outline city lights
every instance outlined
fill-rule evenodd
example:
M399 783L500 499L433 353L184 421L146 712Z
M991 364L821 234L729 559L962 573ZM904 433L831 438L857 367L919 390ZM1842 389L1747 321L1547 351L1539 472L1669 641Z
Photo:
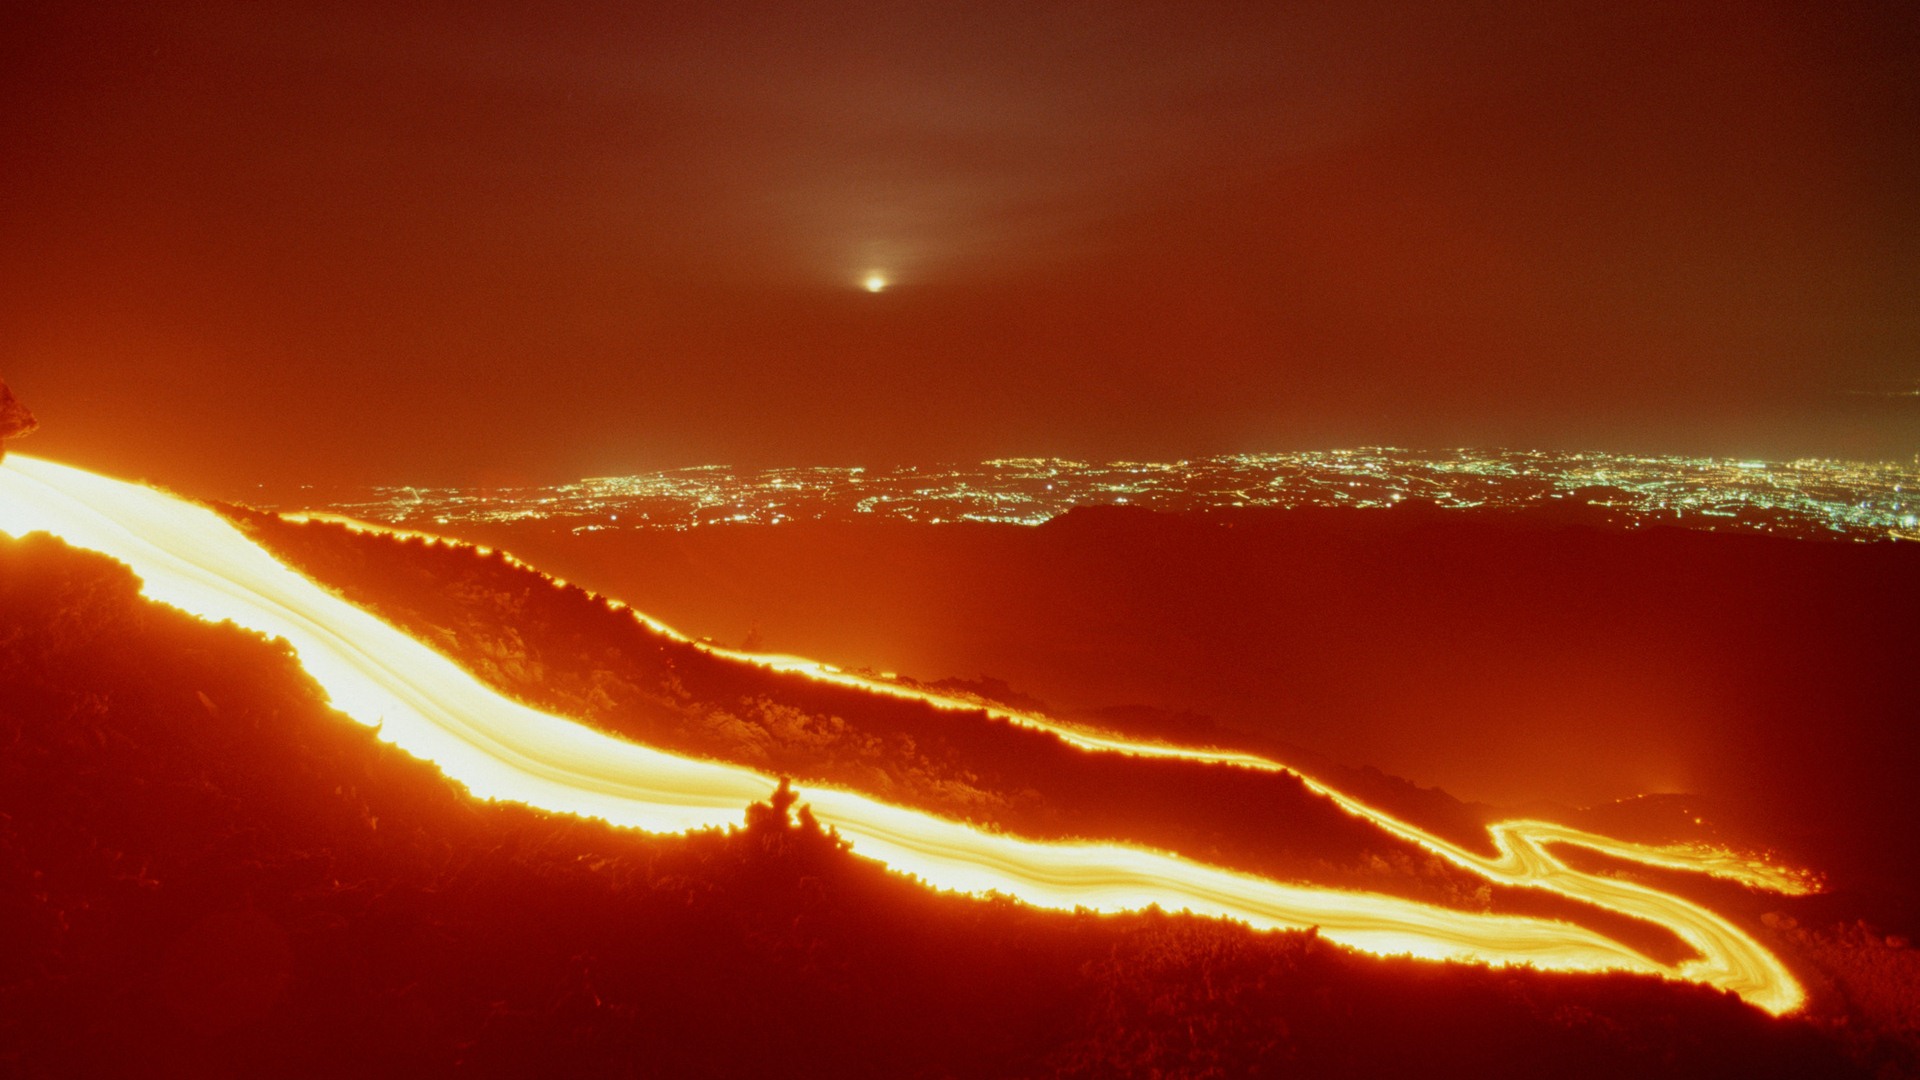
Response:
M822 466L743 470L704 466L523 488L378 488L331 499L322 506L281 502L283 509L329 509L355 518L421 527L545 520L581 531L882 519L918 522L1038 525L1078 507L1113 505L1186 513L1242 508L1340 507L1398 511L1424 504L1446 510L1559 511L1618 526L1651 525L1853 539L1920 540L1920 466L1816 460L1770 463L1727 459L1471 450L1428 452L1370 448L1296 453L1230 455L1170 463L1077 461L1047 458L1005 458L969 465L880 469Z

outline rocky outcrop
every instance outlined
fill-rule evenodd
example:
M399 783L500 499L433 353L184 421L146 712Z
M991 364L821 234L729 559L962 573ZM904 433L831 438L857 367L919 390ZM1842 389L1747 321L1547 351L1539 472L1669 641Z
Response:
M0 380L0 457L4 456L6 439L18 437L30 433L38 427L37 422L32 415L18 400L6 385L4 380Z

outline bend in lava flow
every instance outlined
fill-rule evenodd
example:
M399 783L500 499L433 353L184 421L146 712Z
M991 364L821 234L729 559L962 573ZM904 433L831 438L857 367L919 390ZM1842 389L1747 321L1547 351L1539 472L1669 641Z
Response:
M295 573L206 507L141 486L14 454L0 464L0 532L46 531L130 565L148 597L210 620L225 620L287 641L339 711L378 729L381 738L435 764L478 797L507 800L652 831L669 832L729 824L744 804L763 797L772 781L750 770L663 753L509 701L425 645ZM1700 872L1779 892L1807 892L1802 877L1725 851L1633 844L1545 822L1507 821L1491 826L1496 856L1474 853L1303 775L1301 779L1343 809L1494 883L1542 889L1667 927L1699 954L1675 966L1662 965L1588 928L1551 920L1460 911L1383 895L1289 885L1120 844L1043 843L994 834L848 791L820 787L809 792L815 813L865 854L938 887L974 893L1001 892L1040 906L1111 911L1157 906L1241 920L1262 928L1317 927L1325 938L1365 951L1567 970L1646 972L1728 989L1775 1015L1799 1008L1805 993L1780 961L1740 928L1699 904L1649 887L1572 869L1548 852L1548 845L1582 846L1619 859ZM989 708L1001 720L1047 731L1085 751L1181 759L1276 772L1293 771L1261 755L1141 742L1064 725L1040 716ZM980 705L803 659L743 653L694 642L715 655L957 710L978 712ZM636 613L647 625L684 641L686 637Z

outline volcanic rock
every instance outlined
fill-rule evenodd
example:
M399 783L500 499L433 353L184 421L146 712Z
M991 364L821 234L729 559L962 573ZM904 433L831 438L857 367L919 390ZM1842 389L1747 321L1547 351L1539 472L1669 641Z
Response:
M5 449L4 440L28 434L37 428L37 422L32 415L18 400L6 385L4 380L0 380L0 457L4 457Z

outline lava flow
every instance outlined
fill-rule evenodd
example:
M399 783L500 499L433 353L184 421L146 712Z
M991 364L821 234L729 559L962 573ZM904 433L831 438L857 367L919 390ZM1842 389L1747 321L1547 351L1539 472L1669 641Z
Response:
M142 579L144 595L208 620L225 620L288 641L337 709L377 729L382 738L436 765L479 797L508 800L652 831L681 831L732 823L744 805L764 797L772 781L749 770L660 752L509 701L430 648L300 576L203 506L141 486L14 454L0 464L0 530L17 536L40 530L124 562ZM1583 846L1622 859L1707 873L1778 892L1806 891L1796 875L1718 850L1639 846L1539 821L1508 821L1492 827L1498 856L1481 857L1310 779L1306 782L1344 809L1496 883L1540 888L1667 927L1700 955L1669 967L1582 926L1534 918L1467 912L1381 895L1282 884L1120 844L1042 843L987 832L843 790L811 788L813 810L864 854L944 889L1008 894L1039 906L1113 911L1153 905L1237 919L1262 928L1317 927L1324 938L1366 951L1566 970L1647 972L1728 989L1776 1015L1799 1007L1805 993L1777 958L1732 923L1695 903L1639 884L1571 869L1547 851L1554 844ZM1073 729L1036 716L998 713L1013 722L1044 729L1087 751L1183 758L1278 772L1285 766L1257 755L1163 746ZM795 658L770 658L715 649L717 653L957 709L978 706Z

